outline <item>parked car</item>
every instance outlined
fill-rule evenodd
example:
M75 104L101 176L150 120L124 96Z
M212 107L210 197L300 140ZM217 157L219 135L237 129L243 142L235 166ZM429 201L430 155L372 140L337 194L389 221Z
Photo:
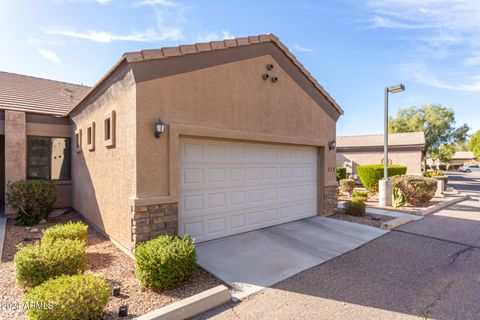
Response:
M460 172L480 172L480 166L478 165L471 165L467 166L464 166L460 168L459 169Z

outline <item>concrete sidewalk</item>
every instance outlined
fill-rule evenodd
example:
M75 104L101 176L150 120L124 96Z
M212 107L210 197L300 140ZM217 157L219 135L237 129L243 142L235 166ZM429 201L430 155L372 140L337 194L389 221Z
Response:
M292 276L297 273L322 263L360 246L365 243L384 234L388 231L372 227L324 217L313 217L301 220L203 243L197 245L198 264L205 269L232 287L232 296L238 299L242 299L251 294Z

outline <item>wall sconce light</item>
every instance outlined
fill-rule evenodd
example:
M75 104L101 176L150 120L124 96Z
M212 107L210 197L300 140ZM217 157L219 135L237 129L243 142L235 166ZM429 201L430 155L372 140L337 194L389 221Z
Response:
M164 132L165 128L165 124L159 119L158 120L155 124L155 130L154 134L156 139L160 138L161 134Z
M332 150L336 148L336 141L334 140L332 140L328 142L329 151L330 150Z
M275 67L274 66L273 64L268 64L266 65L267 69L267 70L271 70Z
M262 77L263 80L268 80L270 76L268 75L270 74L263 74Z

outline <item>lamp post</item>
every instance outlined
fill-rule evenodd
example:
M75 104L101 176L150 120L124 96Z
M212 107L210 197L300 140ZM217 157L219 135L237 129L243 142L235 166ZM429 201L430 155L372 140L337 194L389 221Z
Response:
M385 87L384 94L384 174L383 179L379 181L379 206L392 206L392 190L390 181L388 178L388 93L394 93L403 92L405 89L405 85L401 84Z

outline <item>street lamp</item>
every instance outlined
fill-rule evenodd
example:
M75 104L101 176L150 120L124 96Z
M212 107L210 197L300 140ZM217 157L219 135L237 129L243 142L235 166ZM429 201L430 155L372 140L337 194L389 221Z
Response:
M401 84L385 87L384 94L384 174L383 179L379 183L379 206L392 206L392 196L391 198L392 190L391 185L388 179L388 93L397 93L405 91L405 85Z

